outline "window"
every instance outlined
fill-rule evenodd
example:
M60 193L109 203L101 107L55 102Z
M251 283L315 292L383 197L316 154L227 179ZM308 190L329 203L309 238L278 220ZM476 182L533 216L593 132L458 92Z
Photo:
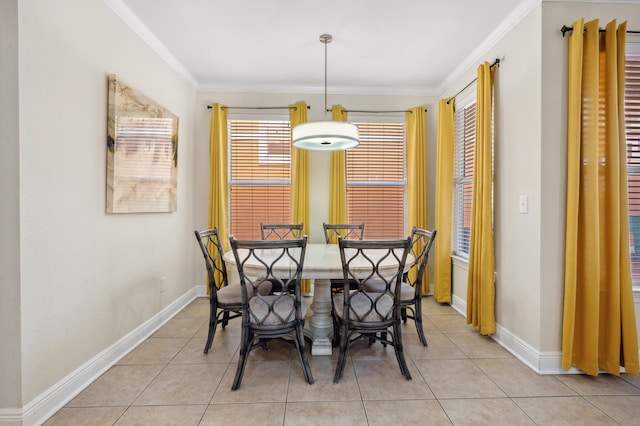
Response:
M472 201L474 154L476 135L476 103L475 94L456 105L456 110L454 114L455 143L454 162L454 196L453 219L453 254L462 257L468 258L470 246L471 213Z
M290 198L291 176L290 169L291 159L290 122L282 120L229 120L229 209L230 233L239 239L260 239L260 223L289 223L291 219L291 203Z
M634 285L640 285L640 43L630 43L627 48L625 94L625 110L628 180L629 217L630 237L630 250L632 270L632 278Z
M346 151L347 199L348 223L365 223L365 239L384 239L403 238L405 234L405 199L406 185L405 162L405 135L404 122L353 122L359 127L360 143L357 148Z

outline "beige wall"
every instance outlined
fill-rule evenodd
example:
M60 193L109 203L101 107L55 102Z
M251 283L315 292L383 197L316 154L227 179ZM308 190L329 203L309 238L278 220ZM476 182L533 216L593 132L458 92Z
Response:
M324 117L324 93L277 94L265 93L255 94L198 92L196 111L196 172L197 212L196 223L201 227L207 226L208 176L208 151L211 111L206 107L215 102L231 106L286 106L303 100L312 107L308 112L308 121L316 121L331 117ZM348 109L367 110L402 110L421 105L426 105L428 150L427 154L429 195L432 199L434 194L435 170L435 133L437 108L435 99L430 97L412 96L329 94L328 98L329 106L339 103ZM309 151L310 213L310 237L312 241L323 241L322 221L328 221L328 208L330 161L330 153ZM288 117L288 110L271 110L254 111L230 110L230 116L254 116L259 113L263 117L280 114ZM432 225L434 220L433 203L429 202L429 220ZM404 114L389 114L404 121ZM380 116L368 116L374 120ZM349 118L354 119L355 115L351 114Z
M196 228L203 228L207 226L209 170L209 139L211 112L206 106L216 103L231 106L286 106L304 100L311 107L308 111L308 122L331 118L324 115L324 93L277 94L271 93L228 93L199 91L197 96L195 116L196 136L195 156ZM437 113L437 99L425 96L387 95L360 95L329 93L328 98L329 106L339 104L354 110L402 110L421 105L426 106L427 138L428 217L430 226L434 225L435 167L436 152L435 148ZM324 241L322 223L328 221L328 206L330 171L330 153L309 151L309 163L310 223L309 232L311 241ZM268 117L280 114L288 117L288 110L229 110L230 117ZM204 280L205 271L197 270L198 280ZM389 114L404 121L404 114ZM367 116L373 120L380 119L381 114ZM354 119L353 113L349 118Z
M207 226L209 110L205 106L215 101L231 105L287 105L303 99L310 105L309 120L324 119L322 94L219 93L197 92L187 79L149 47L103 0L9 1L0 2L0 53L3 59L0 68L0 138L1 215L0 274L0 333L5 344L1 350L0 410L22 409L205 279L193 239L193 230ZM496 259L498 276L496 314L502 337L506 336L532 354L532 365L540 370L542 358L559 355L561 328L565 138L566 40L559 35L559 27L578 18L626 18L631 29L640 29L640 7L632 4L561 3L544 1L482 56L489 61L502 56L505 60L496 74ZM115 73L180 116L178 211L172 214L105 215L106 73ZM427 106L429 226L433 226L437 98L417 96L330 94L328 102L354 109L404 109L419 105ZM321 240L320 223L327 218L329 155L311 152L310 157L311 207L311 239ZM475 77L475 65L443 91L442 98L456 92ZM457 269L453 293L464 303L467 285ZM529 214L518 214L518 196L529 195ZM167 291L159 293L159 276L167 277Z
M19 1L19 18L20 189L20 278L22 400L25 405L122 338L194 286L195 252L193 237L194 198L193 185L193 109L195 105L195 88L162 59L102 0ZM179 116L178 212L170 214L134 214L110 215L105 213L107 73L114 73ZM166 291L160 294L159 276L166 276ZM8 385L3 378L0 387Z
M496 273L496 320L498 324L532 345L538 346L540 331L538 322L529 320L538 317L540 300L538 289L540 275L535 265L539 264L540 178L540 103L539 94L541 90L540 67L541 48L540 41L540 8L536 8L484 54L482 59L491 63L497 58L502 59L494 80L495 157L494 212ZM454 268L454 295L462 307L466 306L466 269L456 260ZM444 93L449 96L476 76L475 66L467 75ZM518 208L520 195L528 196L530 212L520 215ZM475 91L475 85L457 98L462 99Z
M615 17L627 20L629 29L640 28L640 6L631 4L592 4L545 1L533 10L502 39L487 51L484 59L491 62L497 57L504 59L496 73L495 88L495 158L494 217L497 282L496 287L496 319L498 326L496 338L517 354L534 369L544 373L560 372L564 259L564 222L566 151L566 68L567 41L559 31L563 24L570 25L582 16L587 20L600 18L602 26ZM454 267L454 295L459 308L466 307L466 268L457 261ZM528 195L529 214L520 214L518 210L519 195ZM445 91L445 95L453 94L469 80L465 76Z
M20 290L20 272L19 255L20 249L19 224L19 124L18 79L18 0L7 0L0 2L0 96L0 254L0 336L3 341L0 352L0 409L15 409L22 406L21 389L21 355Z
M564 278L564 218L566 158L565 143L566 139L567 39L563 38L559 30L564 25L570 25L580 17L586 20L599 19L602 28L611 20L617 18L618 24L627 19L629 30L640 30L640 4L625 3L583 4L550 2L543 5L542 44L543 42L542 77L544 83L542 95L542 132L541 147L543 172L541 184L543 189L541 230L542 240L540 269L544 275L540 283L541 305L541 329L550 331L544 334L540 347L544 351L561 351L562 302ZM640 37L629 35L627 40L640 42Z

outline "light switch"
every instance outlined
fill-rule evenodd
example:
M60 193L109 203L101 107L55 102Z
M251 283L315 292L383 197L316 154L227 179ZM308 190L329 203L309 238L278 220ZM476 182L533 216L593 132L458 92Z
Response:
M522 214L527 214L528 212L528 196L526 195L521 195L519 198L519 213Z

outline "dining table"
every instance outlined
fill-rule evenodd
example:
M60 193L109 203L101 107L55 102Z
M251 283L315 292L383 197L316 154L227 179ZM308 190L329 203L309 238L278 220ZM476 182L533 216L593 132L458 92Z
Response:
M311 340L311 355L332 355L332 336L333 332L331 291L330 280L343 278L343 270L339 247L337 244L314 243L307 243L301 278L313 280L313 299L310 307L312 311L311 315L305 323L305 335ZM223 258L226 263L231 282L239 282L237 267L234 253L230 250L224 253ZM296 268L289 262L282 262L274 268L274 273L279 273L284 275L292 273ZM397 269L397 264L389 259L380 263L380 273L388 272L391 276ZM258 274L264 270L264 266L256 261L254 266L250 260L244 266L246 273L251 274L252 266ZM370 264L362 263L363 273L370 269ZM406 269L410 266L413 258L409 254L406 263ZM352 270L357 272L357 266L352 265Z

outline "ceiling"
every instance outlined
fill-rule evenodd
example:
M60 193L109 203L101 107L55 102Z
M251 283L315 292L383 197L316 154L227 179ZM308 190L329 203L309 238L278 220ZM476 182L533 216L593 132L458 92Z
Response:
M320 34L330 33L334 41L327 45L327 84L329 93L394 94L437 95L463 71L483 59L484 51L541 0L319 0L164 0L160 2L149 0L110 0L112 7L168 61L200 90L313 93L324 91L324 46L319 39Z

